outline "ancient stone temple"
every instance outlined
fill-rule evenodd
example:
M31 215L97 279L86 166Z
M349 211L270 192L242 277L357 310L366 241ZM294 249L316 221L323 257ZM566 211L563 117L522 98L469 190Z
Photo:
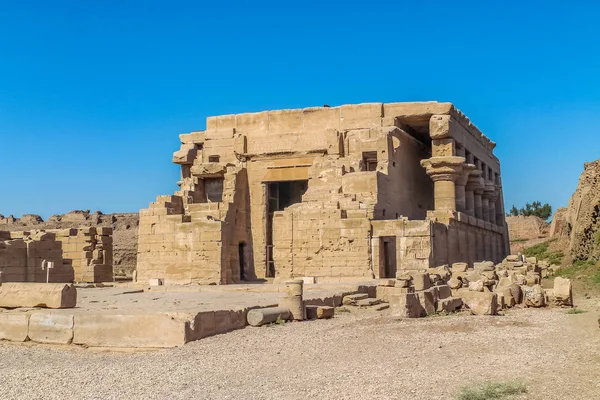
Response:
M140 214L137 279L163 278L166 283L232 283L260 278L314 277L320 282L394 277L405 270L414 271L456 262L501 261L509 252L499 162L493 153L495 145L450 103L421 102L417 103L373 103L219 116L207 118L206 130L180 135L181 147L172 160L181 166L180 190L169 196L161 196Z

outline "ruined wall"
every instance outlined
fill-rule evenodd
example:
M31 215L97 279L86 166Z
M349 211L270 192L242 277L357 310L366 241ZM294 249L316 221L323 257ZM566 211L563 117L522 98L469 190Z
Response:
M88 210L75 210L65 214L57 214L50 217L45 222L40 216L33 214L26 214L19 218L11 216L5 217L0 214L0 231L19 231L76 229L86 227L92 227L100 229L108 228L112 229L113 245L112 243L113 257L112 264L115 276L124 278L131 277L136 265L139 213L124 213L104 214L98 211L92 213Z
M54 268L50 270L49 282L73 282L74 275L72 266L63 264L61 242L56 240L55 234L39 231L37 232L4 232L3 237L4 241L0 242L0 269L2 282L46 282L46 271L41 268L43 260L54 262Z
M3 232L0 238L5 240L0 243L0 270L3 274L2 279L6 282L46 282L46 272L41 267L43 260L54 262L54 268L50 270L49 282L105 282L113 280L112 267L112 232L110 228L98 228L85 227L76 229L20 231Z

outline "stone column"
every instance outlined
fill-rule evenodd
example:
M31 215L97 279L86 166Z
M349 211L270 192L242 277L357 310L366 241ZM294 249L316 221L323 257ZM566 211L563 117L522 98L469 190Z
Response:
M503 206L503 197L502 186L500 185L496 185L497 191L498 193L498 197L496 201L496 224L500 226L503 226L504 222L505 214Z
M482 176L482 171L477 169L473 169L469 174L469 175L465 189L466 189L466 206L471 215L475 216L477 218L481 219L482 210L481 201L481 195L483 191L484 184Z
M476 168L474 164L465 163L462 167L462 171L457 178L455 184L455 189L456 203L457 211L468 213L467 208L466 190L466 186L469 176L470 172Z
M462 167L465 161L464 157L450 156L444 157L433 157L421 161L421 165L426 169L426 173L430 176L434 183L434 207L436 211L439 210L452 211L456 210L456 197L455 182L457 178L462 171Z
M484 221L489 222L494 222L492 218L490 217L492 209L491 208L495 200L495 186L491 181L486 181L483 194L482 195L482 212ZM495 208L494 210L494 220L495 218Z

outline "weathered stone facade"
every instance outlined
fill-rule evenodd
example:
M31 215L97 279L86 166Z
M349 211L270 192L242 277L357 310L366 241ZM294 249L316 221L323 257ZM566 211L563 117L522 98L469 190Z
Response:
M78 282L105 282L113 280L112 258L112 228L103 228L84 227L76 229L17 231L6 232L0 230L0 282L46 282L46 271L42 269L42 260L53 262L55 266L49 272L49 282L63 283Z
M181 166L180 190L169 196L161 196L147 209L141 210L137 266L137 279L163 278L167 283L231 283L259 278L317 277L317 281L334 280L338 281L392 277L404 270L426 270L430 267L457 262L501 261L509 250L498 159L493 154L494 144L450 103L425 102L421 103L374 103L208 117L206 130L180 135L181 149L174 154L173 161Z

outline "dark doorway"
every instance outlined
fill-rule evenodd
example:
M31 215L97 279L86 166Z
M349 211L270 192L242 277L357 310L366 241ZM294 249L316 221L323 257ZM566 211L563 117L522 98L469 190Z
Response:
M239 267L240 273L240 280L243 281L245 280L245 263L246 265L245 258L245 243L241 242L240 242L238 246Z
M223 192L223 184L224 178L204 178L204 189L206 196L208 202L222 202Z
M275 277L275 266L273 256L273 213L277 211L282 211L286 208L302 201L302 195L306 192L308 185L308 180L269 182L266 185L267 206L266 236L266 277Z
M380 267L379 265L380 278L395 278L397 270L396 259L396 246L395 237L381 237L380 240Z

